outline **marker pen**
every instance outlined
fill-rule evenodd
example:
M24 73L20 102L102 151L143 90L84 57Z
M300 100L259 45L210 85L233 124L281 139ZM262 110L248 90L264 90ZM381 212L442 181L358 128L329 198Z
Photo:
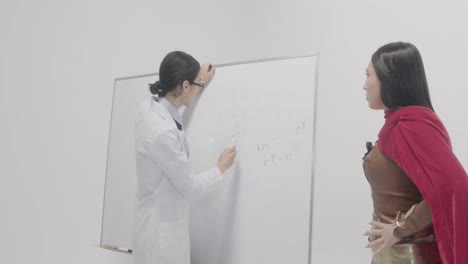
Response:
M121 251L125 252L132 253L132 249L124 248L112 245L104 245L103 248L113 250Z

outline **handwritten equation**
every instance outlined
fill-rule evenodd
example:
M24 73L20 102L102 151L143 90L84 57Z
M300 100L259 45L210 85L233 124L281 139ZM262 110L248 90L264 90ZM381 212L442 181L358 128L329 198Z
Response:
M293 157L292 153L287 153L285 154L274 154L264 155L264 161L263 165L266 166L271 165L275 165L286 162L289 162L293 160Z

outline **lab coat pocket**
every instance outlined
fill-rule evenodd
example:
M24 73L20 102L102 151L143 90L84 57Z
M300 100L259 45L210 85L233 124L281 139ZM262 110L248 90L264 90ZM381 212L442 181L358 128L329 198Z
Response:
M177 220L166 222L161 222L158 229L160 242L161 254L164 264L190 264L190 246L188 226L188 222L186 218Z

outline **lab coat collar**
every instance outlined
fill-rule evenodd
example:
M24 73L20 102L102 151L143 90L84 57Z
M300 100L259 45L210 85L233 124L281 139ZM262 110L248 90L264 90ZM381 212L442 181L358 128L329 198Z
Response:
M155 97L157 96L153 97L156 102L157 102L167 110L170 114L173 119L177 122L183 126L181 115L177 108L174 107L168 100L163 97Z

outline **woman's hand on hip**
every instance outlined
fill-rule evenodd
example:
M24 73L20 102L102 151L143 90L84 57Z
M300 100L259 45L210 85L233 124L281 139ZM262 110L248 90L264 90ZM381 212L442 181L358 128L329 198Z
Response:
M385 249L395 244L402 239L395 237L393 230L397 227L395 223L388 223L390 224L375 221L371 221L370 224L372 227L371 229L366 231L363 235L366 236L375 236L379 237L379 238L368 243L367 248L373 248L374 255L381 253Z

